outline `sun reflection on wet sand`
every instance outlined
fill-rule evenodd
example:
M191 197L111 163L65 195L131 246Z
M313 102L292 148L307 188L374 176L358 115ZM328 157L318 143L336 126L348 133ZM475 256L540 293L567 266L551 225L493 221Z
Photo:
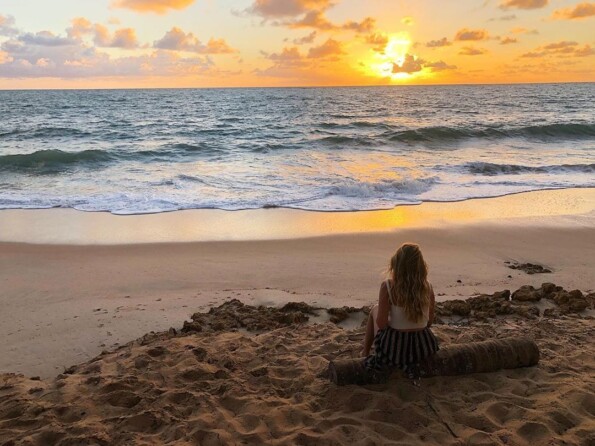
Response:
M595 210L595 189L568 189L566 190L533 192L486 199L477 199L451 203L424 203L420 205L400 206L390 210L351 212L316 212L288 209L263 209L239 211L207 210L191 210L157 214L124 216L118 216L107 213L92 213L66 209L28 210L7 210L0 212L0 241L45 244L119 244L206 241L262 240L298 238L340 234L391 231L408 228L442 227L486 221L497 223L505 219L528 217L538 217L532 224L547 224L547 220L539 217L586 214Z

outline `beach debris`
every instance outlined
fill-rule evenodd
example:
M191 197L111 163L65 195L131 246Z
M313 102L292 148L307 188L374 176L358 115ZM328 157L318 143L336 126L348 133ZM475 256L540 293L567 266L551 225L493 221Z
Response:
M510 369L534 366L539 362L540 354L537 344L531 339L524 337L512 337L500 339L448 345L426 359L419 365L418 372L421 377L466 375L464 374L493 372L503 369ZM327 376L331 381L340 386L351 384L374 384L386 382L391 375L391 370L378 371L366 369L364 363L364 358L329 361Z
M526 263L521 264L517 263L513 263L505 262L510 264L506 265L511 269L520 270L530 275L536 274L549 273L553 272L550 269L538 264Z

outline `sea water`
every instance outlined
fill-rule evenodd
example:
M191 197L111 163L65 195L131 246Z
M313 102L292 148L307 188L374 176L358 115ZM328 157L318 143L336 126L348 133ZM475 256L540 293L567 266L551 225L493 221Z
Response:
M89 211L107 211L118 214L148 213L197 208L239 209L281 207L331 211L367 210L428 201L452 201L552 188L595 187L595 84L533 84L521 85L356 87L350 88L277 88L29 91L0 91L0 208L33 208L66 207Z

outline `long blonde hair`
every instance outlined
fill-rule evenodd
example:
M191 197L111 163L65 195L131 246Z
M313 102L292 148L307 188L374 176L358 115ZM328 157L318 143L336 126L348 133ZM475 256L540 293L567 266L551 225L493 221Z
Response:
M393 284L392 293L389 293L393 298L391 303L403 308L408 319L413 322L420 322L424 316L424 310L429 306L431 290L430 285L427 279L428 269L418 245L411 243L405 243L399 248L390 261L387 273L389 278L393 279Z

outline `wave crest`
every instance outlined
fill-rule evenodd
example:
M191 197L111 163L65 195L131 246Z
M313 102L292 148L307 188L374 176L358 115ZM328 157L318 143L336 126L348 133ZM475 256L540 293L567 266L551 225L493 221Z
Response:
M542 166L531 166L511 164L502 164L479 162L472 162L465 165L466 170L470 173L474 174L491 176L498 175L505 175L529 173L595 173L595 164L569 164Z
M67 168L79 165L97 166L99 164L109 162L113 157L106 152L101 150L86 150L79 152L66 152L61 150L51 149L46 150L42 150L27 154L17 154L0 156L0 170L22 171L38 171L44 173L60 172Z

